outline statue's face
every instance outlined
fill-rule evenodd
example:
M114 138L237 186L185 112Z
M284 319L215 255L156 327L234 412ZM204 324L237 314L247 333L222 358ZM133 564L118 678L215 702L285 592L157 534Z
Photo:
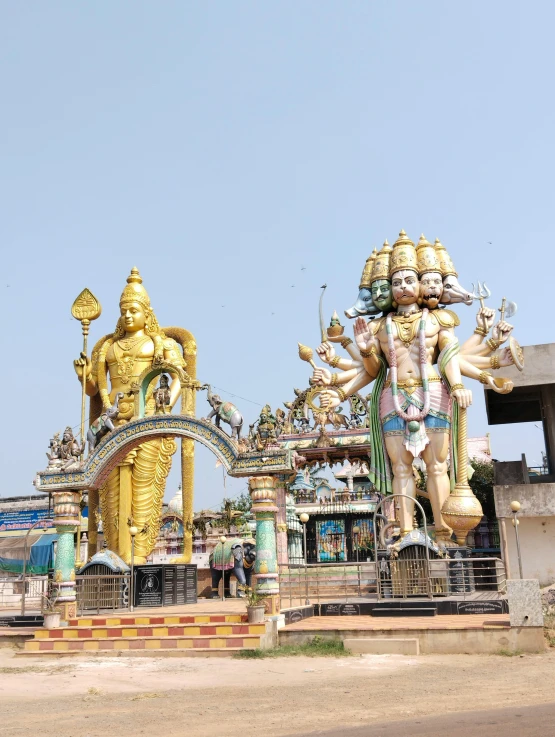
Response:
M398 305L409 305L416 302L419 294L419 282L415 272L408 269L404 269L395 273L392 278L392 284L393 298Z
M429 272L423 274L420 281L420 294L425 305L428 307L433 309L437 307L443 292L443 282L442 275L437 272Z
M67 430L66 430L63 435L63 441L67 443L68 442L72 440L73 436L71 431Z
M120 308L121 316L123 320L126 332L132 333L144 329L146 322L146 314L144 309L140 303L136 302L131 302L129 303L123 303Z
M391 285L388 279L381 279L373 282L372 285L372 301L375 306L382 311L390 310L393 301Z

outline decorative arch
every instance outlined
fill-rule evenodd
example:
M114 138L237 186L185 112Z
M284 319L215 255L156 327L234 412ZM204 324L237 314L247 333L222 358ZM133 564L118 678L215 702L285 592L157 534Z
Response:
M134 417L141 419L145 417L146 401L146 395L151 382L157 376L166 373L179 380L182 392L182 402L183 400L183 390L191 385L192 380L182 368L166 361L160 361L154 365L145 369L131 387L134 397Z
M54 473L44 472L39 474L34 484L43 491L67 489L68 485L76 489L97 489L101 487L110 473L130 451L145 441L160 437L177 437L188 438L200 442L215 454L226 470L230 471L239 454L236 443L224 432L208 421L185 415L156 415L133 420L118 428L104 438L87 460L83 469L75 472Z

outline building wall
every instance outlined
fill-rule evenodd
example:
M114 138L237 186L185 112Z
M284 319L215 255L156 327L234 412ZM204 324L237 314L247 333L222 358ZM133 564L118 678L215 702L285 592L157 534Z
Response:
M519 521L519 531L523 573L524 578L538 579L542 587L555 583L555 516L545 516L541 517L522 517ZM509 563L510 578L519 578L518 560L514 527L511 519L506 519L505 524L507 535L507 544Z

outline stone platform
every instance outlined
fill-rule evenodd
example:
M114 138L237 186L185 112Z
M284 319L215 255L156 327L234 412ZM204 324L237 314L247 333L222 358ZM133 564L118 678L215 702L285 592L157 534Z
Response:
M374 617L366 615L352 616L322 616L306 618L279 629L279 645L302 644L317 636L327 639L351 640L356 639L371 641L376 639L376 652L400 653L399 641L417 641L419 653L468 654L494 654L503 651L539 652L544 650L543 627L515 628L510 625L508 615L502 614L484 616L459 614L434 617ZM371 652L371 648L364 651Z

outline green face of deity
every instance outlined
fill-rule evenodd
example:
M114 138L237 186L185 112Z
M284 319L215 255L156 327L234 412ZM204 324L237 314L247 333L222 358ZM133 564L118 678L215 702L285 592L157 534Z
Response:
M372 282L372 299L374 306L383 312L390 309L392 306L392 294L390 281L386 279L380 279Z

